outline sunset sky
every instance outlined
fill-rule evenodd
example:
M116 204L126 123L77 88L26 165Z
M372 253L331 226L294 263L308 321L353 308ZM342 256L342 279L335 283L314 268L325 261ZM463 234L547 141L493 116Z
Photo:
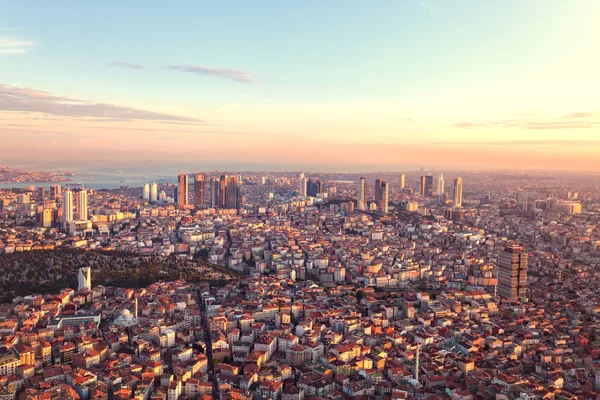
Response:
M109 160L116 164L141 160L192 160L291 163L298 165L356 165L368 168L396 169L420 165L439 168L541 168L590 170L600 168L600 53L598 49L600 0L457 1L450 0L330 1L177 1L0 1L0 165L75 162Z

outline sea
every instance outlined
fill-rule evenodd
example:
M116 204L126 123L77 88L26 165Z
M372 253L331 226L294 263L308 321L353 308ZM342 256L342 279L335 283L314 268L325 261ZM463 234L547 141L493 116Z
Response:
M351 173L368 172L368 168L352 165L328 165L322 164L301 165L277 163L261 163L216 161L158 161L148 160L132 164L105 162L95 162L86 166L50 163L43 163L15 165L8 165L14 169L33 171L54 172L74 174L67 177L69 181L59 182L32 182L4 183L0 184L0 188L23 188L33 185L37 187L42 186L48 189L50 185L57 184L64 186L70 185L78 187L82 185L91 189L116 189L122 186L140 187L147 183L176 183L179 171L190 174L196 172L210 172L217 171L242 173L247 172L316 172L331 173L340 172Z

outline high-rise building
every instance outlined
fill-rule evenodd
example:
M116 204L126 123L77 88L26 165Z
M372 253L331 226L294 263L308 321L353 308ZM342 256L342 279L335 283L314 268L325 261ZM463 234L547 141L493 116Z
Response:
M150 187L150 201L153 202L157 202L158 200L158 184L154 183L152 183L152 185Z
M388 214L389 187L388 183L384 180L376 179L375 188L375 199L377 206L378 212L383 215Z
M158 200L161 203L166 203L167 201L167 196L165 191L163 189L160 193Z
M322 189L320 180L312 181L314 180L310 179L307 182L307 186L306 193L307 191L307 196L312 197L316 197L320 193Z
M41 213L40 220L41 218L41 226L45 228L48 228L52 226L53 221L54 211L53 210L48 208L44 208Z
M90 292L92 288L91 283L91 268L89 267L83 267L78 270L78 289L79 291L85 289L89 290Z
M51 185L50 188L50 195L54 200L58 200L61 196L61 186L59 185Z
M307 180L303 173L300 173L299 178L299 196L302 197L306 197L307 195Z
M240 194L239 189L238 180L236 175L230 175L227 179L225 189L225 207L228 209L240 209Z
M462 178L458 177L454 180L454 207L461 207L462 205L463 187Z
M511 243L506 246L504 250L499 253L498 258L498 281L497 294L502 297L509 299L526 298L528 256L521 246L515 243Z
M204 174L195 174L194 191L195 199L195 203L196 207L201 208L205 206L205 178Z
M63 192L62 197L62 222L64 227L67 227L72 220L73 222L73 193L68 187L67 190Z
M188 188L189 184L188 175L180 173L178 177L177 199L177 203L179 208L184 208L188 203L189 196L188 195Z
M400 176L400 183L399 181L400 186L400 190L403 190L405 187L405 176L406 175L402 174Z
M444 193L445 183L443 175L443 173L440 173L438 180L437 194L438 196L442 196Z
M421 176L420 183L420 192L423 197L430 196L432 195L433 189L433 178L430 174L426 176Z
M211 207L216 208L220 208L220 181L218 178L214 177L210 179L211 193L211 202L210 200Z
M77 220L88 220L88 193L86 189L82 188L76 192L77 196L77 200L76 217Z
M45 199L45 195L44 188L43 186L39 186L37 189L37 196L40 201L43 201Z
M365 211L366 209L366 181L365 177L361 177L358 183L357 205L357 209L361 211Z
M146 183L143 188L143 199L146 201L150 201L150 185L147 183Z

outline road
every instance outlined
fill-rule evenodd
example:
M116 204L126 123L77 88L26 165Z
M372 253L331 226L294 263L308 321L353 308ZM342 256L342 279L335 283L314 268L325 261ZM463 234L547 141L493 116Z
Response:
M200 291L197 288L196 292L197 298L197 302L201 310L201 323L204 329L204 337L206 345L206 351L208 366L208 378L212 383L213 387L212 394L212 400L220 400L219 387L215 372L214 371L213 357L212 346L212 337L206 308L202 300Z

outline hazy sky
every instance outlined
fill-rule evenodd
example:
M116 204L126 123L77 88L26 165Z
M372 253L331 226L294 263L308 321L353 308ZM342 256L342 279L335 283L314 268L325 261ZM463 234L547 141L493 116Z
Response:
M82 163L104 158L116 162L169 159L288 163L315 165L356 163L371 168L375 166L478 167L594 169L600 168L600 53L598 49L600 0L457 1L447 0L339 1L124 1L0 1L0 164L24 164L23 160L71 160Z

